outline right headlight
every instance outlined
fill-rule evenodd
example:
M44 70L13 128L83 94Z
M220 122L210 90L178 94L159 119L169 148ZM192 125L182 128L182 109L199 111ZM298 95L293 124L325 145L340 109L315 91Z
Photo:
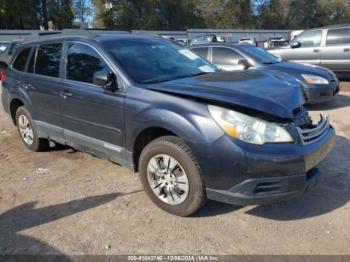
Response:
M226 109L218 106L208 105L209 112L221 128L229 135L240 140L250 143L259 145L263 145L265 143L288 143L293 142L293 139L286 129L278 124L270 123L266 121L253 117L231 110Z
M308 84L317 84L322 85L329 84L328 80L320 76L307 74L303 74L301 75Z

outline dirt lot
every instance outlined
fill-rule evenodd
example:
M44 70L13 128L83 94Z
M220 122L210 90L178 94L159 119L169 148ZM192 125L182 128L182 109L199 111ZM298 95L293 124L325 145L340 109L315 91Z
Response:
M160 210L148 200L141 188L138 178L127 169L68 148L56 147L49 152L39 153L31 153L22 145L15 129L7 115L0 108L0 254L111 254L350 254L350 108L350 92L343 92L333 102L309 108L315 116L321 111L329 113L337 132L337 140L333 151L320 165L323 176L318 186L299 199L283 203L266 206L237 207L213 202L209 202L195 217L183 218L172 216ZM344 91L350 91L348 83Z

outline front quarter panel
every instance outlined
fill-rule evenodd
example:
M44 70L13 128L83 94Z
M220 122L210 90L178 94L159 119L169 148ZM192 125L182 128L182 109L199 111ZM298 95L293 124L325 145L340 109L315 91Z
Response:
M180 137L186 141L196 144L211 143L224 135L223 131L214 121L211 117L206 104L192 100L160 92L149 90L145 88L129 87L127 90L126 103L126 124L126 147L129 151L133 151L134 142L140 133L148 128L155 127L164 128Z

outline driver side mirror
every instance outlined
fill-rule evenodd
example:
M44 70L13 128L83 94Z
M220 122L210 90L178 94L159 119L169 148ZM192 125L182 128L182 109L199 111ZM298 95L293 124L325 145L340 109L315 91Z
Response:
M252 66L248 60L246 59L241 59L238 61L238 65L239 65L243 66L244 70L246 70L250 68L251 66L252 68Z
M107 91L116 92L118 89L118 84L116 75L112 72L105 72L99 71L101 72L96 72L93 77L93 84L94 84L101 87L105 90Z
M301 43L299 41L295 41L289 46L293 49L301 47Z

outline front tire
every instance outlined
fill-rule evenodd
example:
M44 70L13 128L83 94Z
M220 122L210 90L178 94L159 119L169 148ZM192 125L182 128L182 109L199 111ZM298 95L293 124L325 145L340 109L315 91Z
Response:
M37 131L34 125L33 126L33 121L29 112L24 106L22 106L17 109L16 114L16 123L17 129L23 143L29 150L37 152L42 151L48 148L49 146L49 142L48 140L43 138L39 138L38 135Z
M183 140L174 136L165 136L157 139L148 144L141 153L139 164L140 179L146 193L157 206L170 213L180 216L188 216L199 210L206 202L206 198L205 187L201 177L201 173L199 165L189 148Z

